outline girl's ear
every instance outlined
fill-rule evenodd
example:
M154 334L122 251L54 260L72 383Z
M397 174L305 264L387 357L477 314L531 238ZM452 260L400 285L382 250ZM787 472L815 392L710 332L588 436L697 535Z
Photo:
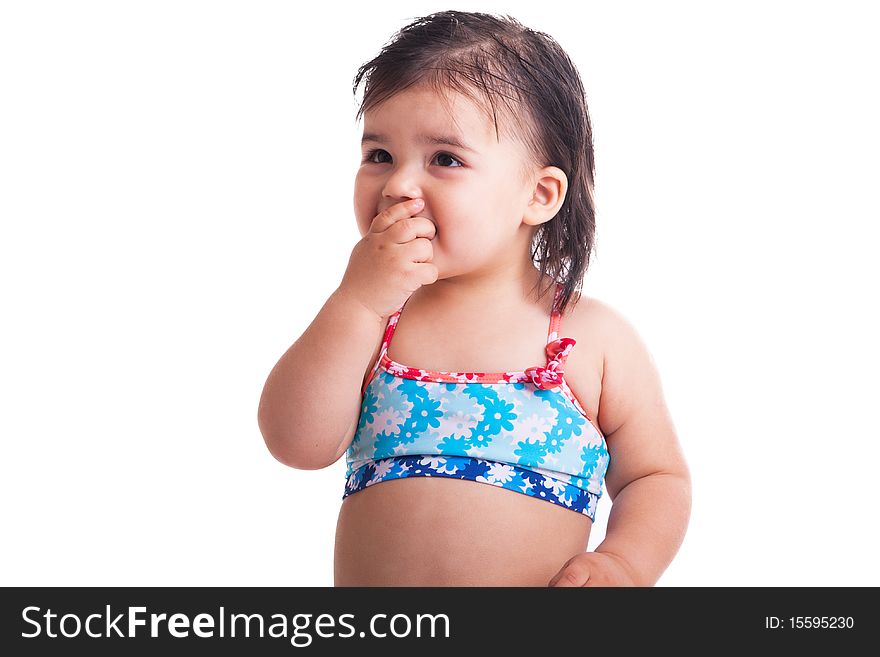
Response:
M549 221L557 214L565 199L568 183L566 174L560 168L553 166L547 166L535 172L533 193L523 213L523 222L528 225L538 225Z

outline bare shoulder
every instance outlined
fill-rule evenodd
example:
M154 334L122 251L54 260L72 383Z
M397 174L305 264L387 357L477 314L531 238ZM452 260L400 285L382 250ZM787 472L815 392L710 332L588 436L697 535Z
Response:
M588 297L583 321L587 322L588 334L602 350L602 392L599 408L599 421L606 436L610 436L617 432L624 424L649 406L655 406L661 402L662 393L659 373L648 346L630 319L622 312L605 301Z
M599 421L606 436L615 433L641 404L659 393L659 374L648 346L629 318L620 311L605 301L584 295L573 310L569 322L571 327L602 354L601 383L601 397L599 407Z
M594 339L603 335L608 332L613 332L618 325L627 321L621 314L607 303L595 297L582 294L576 304L570 305L566 312L563 320L568 327L580 333L586 338Z
M660 373L646 342L629 317L605 301L584 295L572 311L569 325L600 351L602 360L600 394L597 419L605 436L611 458L606 483L612 499L627 483L645 475L660 472L680 473L686 470L672 419L665 400Z

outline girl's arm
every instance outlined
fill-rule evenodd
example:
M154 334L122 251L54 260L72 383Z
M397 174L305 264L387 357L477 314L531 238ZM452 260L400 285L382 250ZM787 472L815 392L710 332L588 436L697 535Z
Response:
M599 416L600 426L607 429L606 439L610 457L605 483L612 502L605 538L595 551L618 557L629 569L637 586L653 586L671 562L683 541L691 512L691 485L690 474L665 401L657 368L646 346L630 323L617 312L607 312L609 326Z
M606 346L598 420L605 436L610 458L605 484L612 503L604 540L591 552L576 555L564 565L550 582L550 586L653 586L671 562L683 541L691 512L691 478L664 397L657 368L646 346L628 320L605 304L597 303L603 341Z
M362 399L361 391L368 369L377 356L388 318L422 285L435 283L439 269L432 263L433 251L431 240L437 231L432 221L416 215L424 205L423 199L407 199L382 210L374 217L368 230L354 247L342 281L303 334L278 361L265 383L258 410L258 424L268 448L275 458L286 465L302 469L319 469L334 463L350 444L357 427Z
M259 403L258 424L267 446L277 460L291 467L302 469L321 469L336 461L348 445L355 431L362 401L361 388L366 372L377 355L387 320L338 288L330 296L311 324L278 361L267 378Z

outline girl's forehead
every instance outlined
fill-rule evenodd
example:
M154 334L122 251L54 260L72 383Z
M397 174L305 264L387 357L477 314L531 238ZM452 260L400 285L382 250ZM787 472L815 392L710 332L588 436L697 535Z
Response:
M440 92L430 87L420 86L399 91L387 97L365 114L370 114L376 116L395 111L419 112L425 114L447 115L451 117L471 117L476 114L485 113L484 108L467 96L454 90L445 90Z
M474 141L487 142L495 142L495 125L491 111L470 97L455 90L447 89L440 92L430 86L422 85L400 91L390 96L364 113L364 122L365 132L374 132L373 127L390 131L407 130L420 127L436 132L457 133Z

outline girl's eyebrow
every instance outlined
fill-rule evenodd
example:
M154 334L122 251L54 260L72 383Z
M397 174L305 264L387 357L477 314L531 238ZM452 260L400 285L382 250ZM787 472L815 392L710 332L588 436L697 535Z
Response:
M478 153L477 151L464 143L460 139L455 136L449 135L428 135L422 134L419 138L421 143L439 145L446 145L451 146L474 153ZM388 142L387 137L381 134L375 133L367 133L365 132L362 137L361 144L370 141L383 144Z

